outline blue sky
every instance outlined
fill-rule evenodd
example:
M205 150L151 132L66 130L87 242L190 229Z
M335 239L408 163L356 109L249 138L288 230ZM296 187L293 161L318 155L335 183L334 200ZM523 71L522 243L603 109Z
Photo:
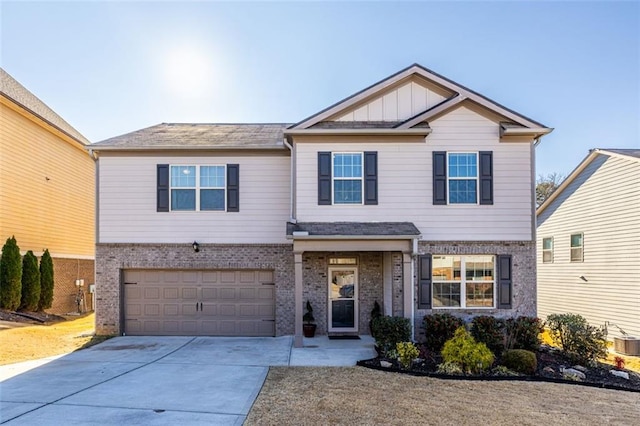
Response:
M296 122L411 64L417 62L508 107L556 129L537 148L537 173L569 173L586 155L590 148L640 148L640 2L232 2L18 2L1 0L0 64L3 68L93 142L163 122Z

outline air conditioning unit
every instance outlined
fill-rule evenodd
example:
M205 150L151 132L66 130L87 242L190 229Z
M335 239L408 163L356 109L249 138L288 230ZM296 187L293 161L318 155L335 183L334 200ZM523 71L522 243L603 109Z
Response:
M640 338L628 336L623 337L614 337L614 348L615 352L620 353L626 355L636 356L640 356Z

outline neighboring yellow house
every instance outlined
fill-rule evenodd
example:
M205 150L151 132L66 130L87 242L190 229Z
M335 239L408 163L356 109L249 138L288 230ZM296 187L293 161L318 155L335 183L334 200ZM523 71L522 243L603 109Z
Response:
M94 282L95 202L94 174L96 165L85 148L89 141L0 67L0 248L9 237L15 235L22 254L31 249L38 257L47 248L53 258L55 283L53 305L49 312L61 314L77 311L76 298L77 293L76 280L83 279L86 310L93 309L88 286Z

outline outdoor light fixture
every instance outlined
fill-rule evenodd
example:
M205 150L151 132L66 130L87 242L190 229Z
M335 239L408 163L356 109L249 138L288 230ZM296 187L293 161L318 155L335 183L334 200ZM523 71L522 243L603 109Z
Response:
M84 279L76 279L75 282L76 287L83 287L84 285Z
M197 241L194 241L192 245L194 252L196 252L196 253L200 251L200 247Z

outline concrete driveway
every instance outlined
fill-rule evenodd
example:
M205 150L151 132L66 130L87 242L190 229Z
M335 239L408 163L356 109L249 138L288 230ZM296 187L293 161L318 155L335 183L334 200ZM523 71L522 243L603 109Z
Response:
M305 365L354 365L356 360L373 357L373 341L330 341L325 338L317 338L305 348L292 349L292 336L274 338L157 337L118 337L85 350L75 352L28 371L3 380L2 373L12 366L0 366L0 423L11 425L53 424L78 425L94 424L107 425L145 424L154 425L197 424L236 425L242 424L263 384L270 366Z

